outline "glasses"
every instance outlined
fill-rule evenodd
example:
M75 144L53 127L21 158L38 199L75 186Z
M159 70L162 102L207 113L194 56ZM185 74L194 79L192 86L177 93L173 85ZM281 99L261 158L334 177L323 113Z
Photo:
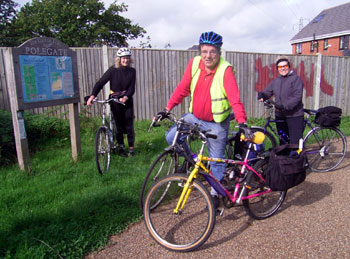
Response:
M212 50L208 52L209 51L203 50L205 51L201 51L201 55L205 55L205 56L209 54L211 56L216 56L218 53L218 51Z
M286 69L290 66L286 65L281 65L283 66L278 66L278 68L279 70L284 69Z

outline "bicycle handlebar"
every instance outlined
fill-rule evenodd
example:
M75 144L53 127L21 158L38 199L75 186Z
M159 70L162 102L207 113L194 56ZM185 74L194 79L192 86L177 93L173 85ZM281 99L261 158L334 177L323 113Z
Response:
M268 100L264 100L264 106L267 106L269 108L273 108L274 107L276 103L272 100L270 99L266 99Z
M104 100L98 100L97 96L96 98L93 99L92 103L99 103L103 104L113 102L111 101L124 105L125 107L125 103L120 102L117 98L111 98Z
M125 103L120 102L119 99L115 98L111 98L104 100L99 100L98 97L95 97L92 101L91 103L95 103L95 102L103 104L112 102L113 101L117 103L121 104L125 106ZM87 105L87 102L90 97L91 96L85 96L84 99L84 105Z
M159 122L157 125L158 118L156 117L154 117L148 129L148 131L149 133L153 126L154 127L160 127L160 126Z
M266 107L271 109L271 108L275 107L276 103L273 100L269 99L264 101L264 106L266 106ZM303 111L309 115L315 115L319 112L317 110L309 109L304 108Z

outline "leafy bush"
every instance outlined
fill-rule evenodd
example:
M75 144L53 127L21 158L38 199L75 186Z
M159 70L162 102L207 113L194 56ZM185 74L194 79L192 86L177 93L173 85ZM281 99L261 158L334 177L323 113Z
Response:
M69 136L69 122L65 120L54 117L48 117L44 115L35 115L25 111L24 119L25 117L25 124L26 130L29 146L30 151L34 151L43 143L48 139L57 138L63 138ZM11 113L7 111L0 110L0 165L7 165L15 161L16 157L16 150L15 143Z
M46 140L53 138L58 138L65 137L69 136L69 122L63 119L59 119L55 117L50 117L43 115L36 115L26 112L25 115L25 123L28 140L30 145L32 145L32 148L36 148L39 145Z
M11 113L7 111L1 111L0 109L0 165L4 164L8 164L16 159L16 152L14 136L13 130L12 119Z

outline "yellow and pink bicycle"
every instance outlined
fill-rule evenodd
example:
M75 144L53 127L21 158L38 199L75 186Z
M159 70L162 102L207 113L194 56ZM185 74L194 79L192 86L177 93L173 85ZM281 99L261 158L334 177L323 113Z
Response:
M220 194L222 207L227 208L242 204L249 216L259 220L267 218L275 214L281 206L286 196L286 191L271 191L266 182L266 168L269 160L260 152L257 158L249 159L250 152L254 152L255 144L260 144L264 142L265 134L255 131L253 140L248 141L248 150L243 160L221 159L204 156L204 151L208 138L216 138L216 136L200 130L194 126L191 131L195 131L202 143L193 169L190 174L170 174L156 181L148 191L144 199L143 210L146 227L153 238L162 246L170 250L184 252L190 251L198 248L208 239L214 228L217 212L210 194L208 188L212 187ZM225 177L221 182L217 181L204 161L226 163L227 167Z

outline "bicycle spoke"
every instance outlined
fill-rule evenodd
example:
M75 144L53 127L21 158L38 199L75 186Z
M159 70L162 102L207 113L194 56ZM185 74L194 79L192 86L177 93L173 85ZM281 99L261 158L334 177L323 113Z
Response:
M191 193L187 201L183 210L175 215L174 210L183 189L183 186L187 179L185 176L175 174L162 179L151 188L146 198L144 212L146 226L153 238L161 245L169 249L177 251L190 251L197 248L208 238L212 231L215 223L215 215L213 206L209 193L201 183L195 182ZM162 197L160 205L159 203L160 197ZM154 206L156 201L158 205Z
M102 128L99 128L96 135L95 148L95 154L97 166L97 168L100 174L104 174L105 172L109 170L110 162L110 145L108 136L107 132L105 128L101 127Z
M281 206L284 200L286 195L286 191L272 191L249 199L247 200L243 200L243 204L246 211L252 218L260 220L265 219L275 214ZM262 181L259 177L254 174L251 180L250 184L255 187L249 190L247 195L255 195L266 192L269 188L264 181ZM255 170L265 178L266 174L266 170L268 165L268 161L264 160L260 160L254 165Z
M319 172L326 172L334 169L341 163L345 156L346 148L347 145L345 136L343 134L339 129L335 128L325 128L319 127L309 132L304 141L304 149L306 153L308 160L310 168L314 171Z
M150 168L145 178L143 185L141 189L140 198L140 205L142 209L144 201L144 200L147 193L151 186L158 180L163 177L167 175L170 175L175 173L178 167L178 157L177 153L171 150L172 151L166 151L159 155L153 163Z

